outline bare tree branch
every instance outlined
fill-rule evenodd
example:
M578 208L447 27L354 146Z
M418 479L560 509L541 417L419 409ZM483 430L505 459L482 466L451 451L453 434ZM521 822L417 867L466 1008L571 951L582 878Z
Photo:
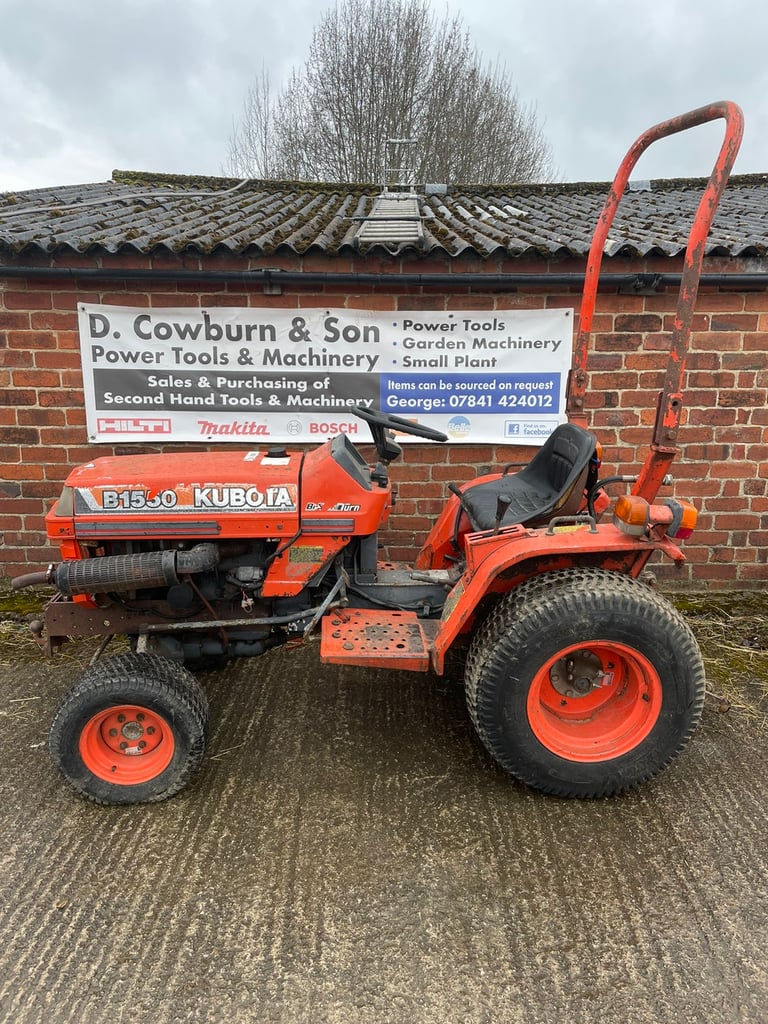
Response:
M415 176L419 182L495 183L552 180L552 151L542 132L534 108L522 103L505 66L484 64L457 15L437 21L427 0L340 0L336 7L323 13L315 29L305 65L294 72L275 98L264 69L246 97L242 117L230 140L227 170L239 176L356 182L381 182L385 166L385 146L388 138L413 139L418 143Z

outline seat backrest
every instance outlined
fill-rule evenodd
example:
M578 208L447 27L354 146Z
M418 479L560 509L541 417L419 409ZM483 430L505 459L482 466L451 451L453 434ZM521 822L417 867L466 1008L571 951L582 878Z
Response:
M523 472L530 482L543 490L551 490L559 495L551 511L567 514L574 512L580 503L581 495L589 468L589 462L595 450L596 438L592 433L572 423L565 423L557 427L531 461Z

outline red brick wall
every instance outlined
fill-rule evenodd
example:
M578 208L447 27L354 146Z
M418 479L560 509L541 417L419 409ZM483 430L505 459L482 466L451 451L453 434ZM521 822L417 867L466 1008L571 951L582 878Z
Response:
M579 306L580 287L541 288L502 292L458 285L450 290L402 285L394 275L390 287L286 287L281 295L265 295L260 287L236 283L191 285L162 281L96 283L64 277L53 280L0 278L0 386L5 397L0 410L0 524L0 572L10 576L55 560L57 554L46 546L44 516L72 465L100 455L172 450L174 446L88 445L86 437L76 307L79 302L161 307L224 305L297 308L330 305L382 309L494 309ZM690 355L681 454L673 467L676 495L693 499L700 509L699 527L685 547L689 562L679 571L667 566L659 570L672 585L720 588L758 588L768 580L768 291L705 287L700 291ZM588 404L591 423L603 443L605 473L636 471L650 438L676 296L674 288L647 295L623 295L613 288L600 291L595 319ZM500 464L523 460L532 450L501 446L437 445L406 448L405 459L391 468L400 499L384 538L390 558L411 559L440 508L450 481L461 482ZM434 260L413 263L379 260L342 260L323 257L300 262L303 270L425 273L544 270L546 266ZM676 261L657 260L652 264L604 262L605 272L679 271ZM152 261L153 268L198 269L199 261L169 257ZM148 260L104 256L100 266L150 266ZM704 271L743 271L736 261L717 261ZM243 261L210 260L209 269L244 269ZM299 269L299 260L268 260L269 266ZM580 263L553 265L556 272L584 270ZM68 265L95 266L95 261L81 256Z

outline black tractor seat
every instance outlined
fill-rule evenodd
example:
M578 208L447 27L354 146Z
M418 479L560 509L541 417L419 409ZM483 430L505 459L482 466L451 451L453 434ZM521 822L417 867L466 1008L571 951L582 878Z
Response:
M596 438L592 433L572 423L566 423L558 426L528 464L517 473L505 475L496 480L466 486L460 494L461 505L476 532L495 528L499 498L505 496L511 499L499 525L504 526L519 524L534 526L548 521L555 516L575 514L581 504L590 469L590 463L596 451Z

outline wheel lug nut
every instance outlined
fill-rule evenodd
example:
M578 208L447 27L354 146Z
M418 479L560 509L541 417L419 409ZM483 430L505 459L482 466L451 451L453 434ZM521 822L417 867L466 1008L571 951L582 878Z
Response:
M128 746L127 742L124 741L120 743L120 747L122 750L126 750Z
M151 726L147 727L146 731L148 735L153 735L155 732L155 728L154 726Z
M136 717L137 721L142 721L145 719L145 715L142 713L137 713Z
M146 741L143 740L138 743L138 747L139 749L143 749L147 746Z
M112 737L116 737L118 734L118 730L112 727L109 731L109 735Z
M118 722L123 723L126 719L124 714L119 714L117 717Z

